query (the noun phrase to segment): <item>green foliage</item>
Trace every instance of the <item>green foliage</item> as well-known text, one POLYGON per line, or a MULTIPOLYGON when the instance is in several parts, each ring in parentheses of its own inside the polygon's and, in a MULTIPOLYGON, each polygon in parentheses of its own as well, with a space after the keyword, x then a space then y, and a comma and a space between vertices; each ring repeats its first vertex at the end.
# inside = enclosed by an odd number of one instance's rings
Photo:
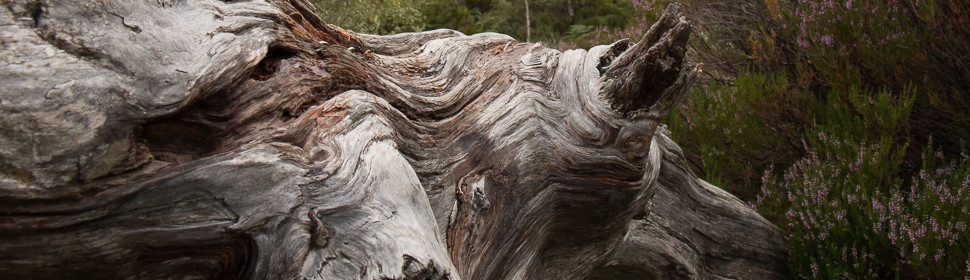
POLYGON ((613 18, 609 15, 590 19, 579 25, 575 28, 583 27, 582 31, 585 31, 592 27, 596 27, 594 31, 587 33, 576 32, 576 31, 567 32, 567 36, 562 39, 566 44, 559 46, 562 48, 588 48, 597 45, 603 45, 610 44, 621 39, 628 38, 635 41, 642 37, 649 29, 652 24, 658 20, 667 5, 677 1, 669 0, 632 0, 621 4, 619 8, 625 10, 625 13, 629 13, 629 17, 625 18, 626 23, 617 25, 611 23, 613 18))
POLYGON ((457 1, 449 0, 441 0, 437 1, 427 1, 422 4, 421 9, 422 13, 426 15, 425 25, 428 30, 443 28, 447 28, 457 30, 466 34, 472 34, 481 32, 481 27, 482 13, 480 8, 471 8, 457 1))
MULTIPOLYGON (((529 6, 532 41, 541 41, 554 44, 563 41, 577 41, 583 36, 591 33, 599 26, 617 28, 627 25, 632 15, 631 2, 624 0, 528 0, 529 6)), ((484 32, 496 32, 510 35, 520 41, 526 41, 525 0, 493 0, 489 1, 457 0, 432 0, 423 2, 421 10, 426 16, 426 25, 429 29, 450 28, 469 34, 484 32)))
POLYGON ((592 32, 596 31, 596 26, 590 25, 575 24, 570 26, 565 35, 561 39, 568 40, 573 39, 580 38, 587 35, 592 33, 592 32))
MULTIPOLYGON (((457 30, 466 34, 485 32, 496 32, 510 35, 520 41, 526 41, 525 0, 346 0, 311 0, 323 20, 357 32, 375 34, 391 34, 401 32, 429 30, 444 28, 457 30)), ((541 41, 553 45, 590 47, 590 40, 597 29, 622 29, 637 23, 631 20, 638 11, 629 0, 529 0, 530 22, 532 41, 541 41)))
POLYGON ((411 0, 310 0, 316 7, 319 15, 324 21, 359 33, 376 34, 392 34, 404 32, 416 32, 424 30, 423 16, 413 5, 411 0))
MULTIPOLYGON (((906 136, 909 126, 908 122, 915 96, 915 90, 910 87, 903 92, 895 95, 886 90, 873 94, 862 93, 855 85, 844 91, 832 90, 827 96, 827 102, 814 107, 811 111, 813 119, 820 124, 806 128, 807 139, 814 139, 813 135, 827 135, 852 142, 872 143, 881 142, 886 142, 888 148, 896 149, 895 143, 906 144, 908 140, 906 136)), ((825 141, 808 140, 812 147, 818 147, 823 150, 836 149, 828 146, 825 141)), ((876 175, 883 177, 895 175, 894 173, 881 173, 876 175)), ((893 162, 894 167, 901 162, 893 162)))
POLYGON ((788 78, 783 74, 768 76, 746 70, 732 85, 709 84, 703 87, 665 120, 679 143, 688 144, 692 153, 700 157, 699 170, 705 179, 730 191, 743 198, 753 199, 760 182, 749 178, 759 178, 761 172, 770 165, 786 161, 795 153, 799 153, 799 141, 796 137, 800 136, 804 130, 805 116, 811 101, 806 95, 788 91, 788 78))

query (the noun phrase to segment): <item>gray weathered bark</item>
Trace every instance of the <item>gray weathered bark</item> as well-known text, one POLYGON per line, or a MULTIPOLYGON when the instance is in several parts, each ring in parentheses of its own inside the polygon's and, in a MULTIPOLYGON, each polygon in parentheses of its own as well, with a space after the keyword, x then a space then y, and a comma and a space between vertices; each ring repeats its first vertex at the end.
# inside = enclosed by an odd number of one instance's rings
POLYGON ((675 3, 641 41, 562 52, 491 33, 468 36, 449 30, 382 36, 356 34, 322 22, 304 0, 238 1, 143 1, 5 0, 0 15, 2 54, 0 61, 0 274, 4 278, 145 278, 494 279, 571 279, 623 276, 630 278, 783 278, 785 247, 780 231, 730 195, 698 179, 683 162, 678 147, 658 127, 660 119, 676 105, 699 71, 683 58, 690 26, 675 3))

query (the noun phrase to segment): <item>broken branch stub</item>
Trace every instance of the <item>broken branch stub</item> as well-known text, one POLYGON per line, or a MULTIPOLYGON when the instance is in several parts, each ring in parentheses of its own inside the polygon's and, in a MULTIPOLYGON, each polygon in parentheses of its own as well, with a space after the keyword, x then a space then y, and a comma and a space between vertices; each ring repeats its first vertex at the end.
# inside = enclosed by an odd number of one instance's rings
POLYGON ((608 99, 613 109, 630 116, 643 114, 660 119, 673 109, 699 74, 700 69, 684 59, 691 30, 691 24, 682 13, 684 8, 678 2, 669 5, 662 16, 638 42, 628 49, 628 42, 618 42, 612 46, 610 54, 618 52, 612 49, 626 50, 613 59, 609 55, 601 62, 602 82, 601 95, 608 99))

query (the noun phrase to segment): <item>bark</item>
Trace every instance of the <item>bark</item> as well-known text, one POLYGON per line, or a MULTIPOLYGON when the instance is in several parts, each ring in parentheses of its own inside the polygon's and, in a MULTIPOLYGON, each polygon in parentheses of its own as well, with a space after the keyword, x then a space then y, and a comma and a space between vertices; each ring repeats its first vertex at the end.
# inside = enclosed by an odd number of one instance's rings
POLYGON ((2 43, 0 105, 0 274, 5 279, 104 278, 387 279, 580 279, 618 275, 633 278, 783 278, 785 247, 780 231, 730 195, 698 179, 683 162, 679 149, 658 125, 698 75, 697 67, 683 59, 690 26, 675 3, 641 41, 562 52, 491 33, 468 36, 449 30, 381 36, 352 33, 320 21, 307 1, 141 1, 7 0, 0 12, 2 43))

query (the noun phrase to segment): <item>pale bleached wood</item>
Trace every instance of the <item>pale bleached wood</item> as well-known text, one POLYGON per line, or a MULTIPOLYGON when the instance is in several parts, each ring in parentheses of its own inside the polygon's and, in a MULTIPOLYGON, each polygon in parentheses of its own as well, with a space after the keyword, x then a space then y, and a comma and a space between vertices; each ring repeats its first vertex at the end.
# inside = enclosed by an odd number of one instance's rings
POLYGON ((664 258, 682 258, 688 276, 772 278, 783 274, 784 263, 766 262, 785 250, 779 231, 727 193, 705 184, 669 157, 676 144, 655 135, 660 120, 682 97, 699 72, 683 56, 691 26, 675 3, 643 39, 584 50, 558 51, 491 32, 469 36, 449 30, 379 36, 352 33, 320 21, 306 1, 6 1, 0 15, 3 30, 0 165, 0 275, 16 278, 142 278, 485 279, 578 279, 608 275, 631 263, 652 274, 630 274, 634 278, 674 275, 680 270, 629 256, 628 250, 663 251, 664 258), (752 243, 723 236, 755 236, 766 241, 752 243), (716 238, 709 242, 697 239, 688 228, 716 238), (666 229, 667 236, 648 237, 651 229, 666 229), (720 252, 736 248, 750 248, 737 256, 720 252))

